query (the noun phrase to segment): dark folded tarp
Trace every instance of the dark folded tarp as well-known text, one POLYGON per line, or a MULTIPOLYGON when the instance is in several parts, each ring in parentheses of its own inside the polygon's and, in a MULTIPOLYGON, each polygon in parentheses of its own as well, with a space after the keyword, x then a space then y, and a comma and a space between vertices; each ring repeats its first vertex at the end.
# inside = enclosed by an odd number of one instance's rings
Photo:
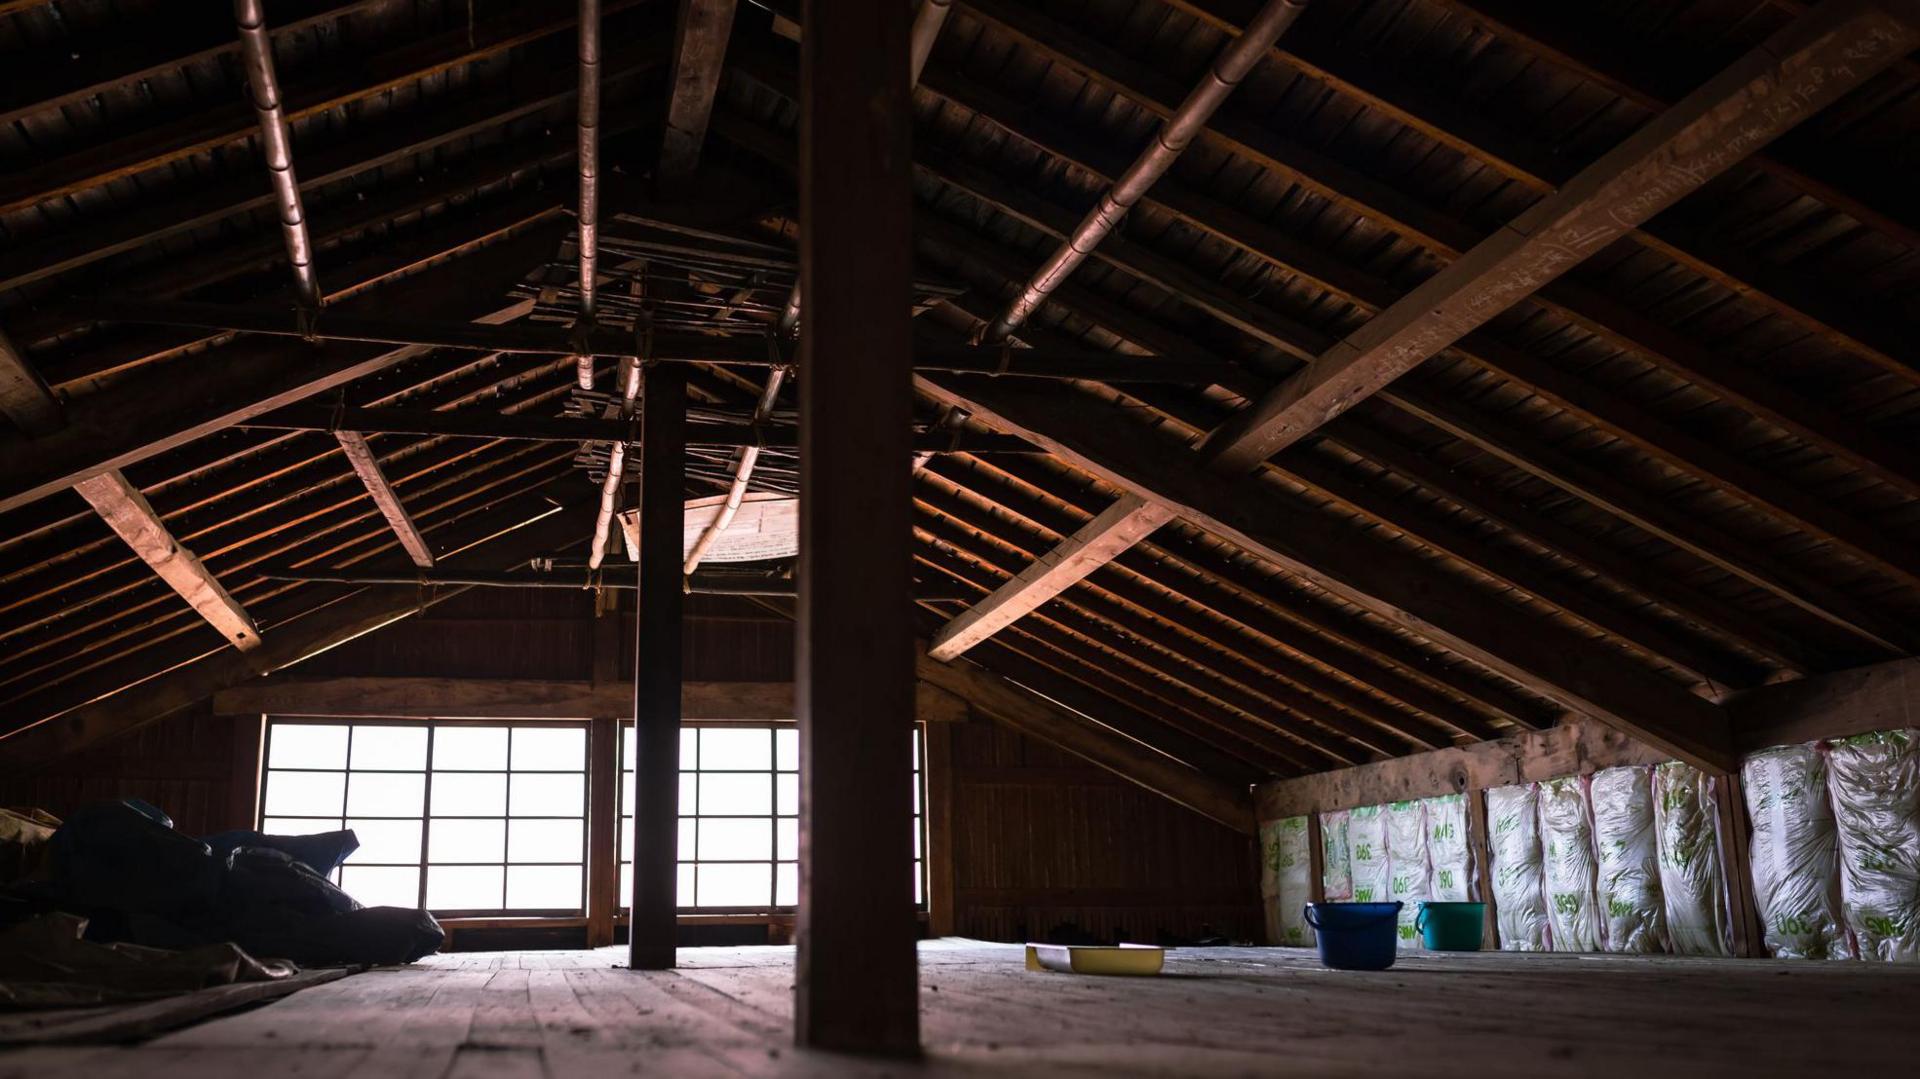
POLYGON ((289 962, 257 960, 232 943, 213 944, 186 951, 174 951, 124 943, 104 944, 83 939, 86 919, 67 913, 49 913, 0 932, 0 1007, 69 1007, 163 996, 237 982, 266 981, 289 977, 299 969, 289 962))

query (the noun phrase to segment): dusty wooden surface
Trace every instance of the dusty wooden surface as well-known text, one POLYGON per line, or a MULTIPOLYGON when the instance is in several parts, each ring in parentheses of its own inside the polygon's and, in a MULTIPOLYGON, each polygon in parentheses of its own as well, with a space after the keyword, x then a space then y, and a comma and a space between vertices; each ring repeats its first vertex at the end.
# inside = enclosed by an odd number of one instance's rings
POLYGON ((1905 1074, 1911 1065, 1911 1018, 1920 1002, 1920 972, 1883 966, 1647 957, 1469 955, 1414 957, 1379 975, 1325 971, 1302 949, 1215 948, 1174 951, 1160 978, 1132 980, 1027 973, 1018 947, 950 938, 921 944, 920 954, 925 1063, 870 1064, 790 1047, 792 948, 682 949, 677 971, 627 972, 622 951, 445 954, 410 968, 371 971, 129 1048, 32 1049, 0 1054, 0 1077, 335 1076, 877 1075, 921 1071, 938 1074, 1259 1075, 1634 1075, 1905 1074))

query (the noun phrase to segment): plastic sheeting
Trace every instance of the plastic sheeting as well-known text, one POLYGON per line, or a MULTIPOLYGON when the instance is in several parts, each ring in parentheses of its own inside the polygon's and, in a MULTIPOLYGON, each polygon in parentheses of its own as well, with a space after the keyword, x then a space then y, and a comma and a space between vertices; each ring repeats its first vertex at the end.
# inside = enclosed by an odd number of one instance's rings
POLYGON ((1599 950, 1599 925, 1595 909, 1596 863, 1584 781, 1578 776, 1545 781, 1539 785, 1540 822, 1544 854, 1543 878, 1548 907, 1551 950, 1558 952, 1586 952, 1599 950))
POLYGON ((1686 955, 1731 956, 1725 884, 1719 854, 1720 829, 1713 778, 1686 763, 1675 761, 1656 766, 1652 782, 1659 875, 1669 939, 1675 953, 1686 955))
POLYGON ((1472 860, 1468 834, 1467 807, 1464 795, 1451 794, 1424 799, 1429 857, 1431 864, 1431 899, 1438 901, 1461 902, 1472 900, 1472 860))
POLYGON ((1353 899, 1353 887, 1349 834, 1349 811, 1341 810, 1322 814, 1321 823, 1323 896, 1330 901, 1343 901, 1353 899))
POLYGON ((1776 747, 1750 757, 1743 763, 1743 784, 1752 833, 1750 860, 1757 904, 1764 923, 1765 941, 1770 955, 1783 958, 1835 959, 1852 957, 1852 949, 1840 918, 1836 885, 1837 863, 1836 826, 1828 798, 1828 772, 1825 760, 1813 745, 1776 747))
POLYGON ((1397 929, 1397 945, 1404 950, 1422 947, 1416 923, 1421 903, 1432 897, 1430 883, 1432 868, 1428 853, 1424 806, 1419 800, 1389 803, 1384 812, 1390 872, 1386 900, 1402 902, 1397 929))
POLYGON ((1830 779, 1840 858, 1843 911, 1862 959, 1885 961, 1920 961, 1920 729, 1877 732, 1845 739, 1833 746, 1830 756, 1830 779))
POLYGON ((1350 810, 1348 818, 1352 895, 1354 902, 1384 902, 1389 900, 1389 865, 1385 806, 1366 806, 1350 810))
POLYGON ((1489 825, 1492 881, 1500 948, 1513 951, 1544 951, 1549 949, 1549 921, 1543 887, 1543 854, 1540 839, 1536 788, 1532 783, 1491 789, 1485 792, 1489 825))
POLYGON ((1665 909, 1661 890, 1650 769, 1632 766, 1601 770, 1592 776, 1589 784, 1597 874, 1596 905, 1604 920, 1603 947, 1610 952, 1653 953, 1666 951, 1665 909))

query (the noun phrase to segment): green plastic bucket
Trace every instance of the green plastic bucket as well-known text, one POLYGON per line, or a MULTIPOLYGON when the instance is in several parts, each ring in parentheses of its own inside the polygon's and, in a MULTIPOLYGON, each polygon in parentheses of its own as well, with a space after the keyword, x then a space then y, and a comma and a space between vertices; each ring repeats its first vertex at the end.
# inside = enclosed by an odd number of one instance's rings
POLYGON ((1416 927, 1422 931, 1425 948, 1436 951, 1481 951, 1486 904, 1479 902, 1443 902, 1429 901, 1423 903, 1416 919, 1416 927))

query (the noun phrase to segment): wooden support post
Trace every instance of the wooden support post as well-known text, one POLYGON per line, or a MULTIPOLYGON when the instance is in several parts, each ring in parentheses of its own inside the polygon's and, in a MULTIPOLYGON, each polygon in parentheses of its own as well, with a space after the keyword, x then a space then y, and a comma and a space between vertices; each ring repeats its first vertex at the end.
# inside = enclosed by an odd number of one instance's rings
POLYGON ((683 543, 686 381, 685 367, 655 363, 643 371, 638 583, 633 745, 636 770, 633 891, 630 926, 630 965, 635 969, 669 969, 675 964, 679 741, 681 714, 683 596, 680 569, 683 543))
POLYGON ((1727 897, 1732 955, 1760 959, 1766 956, 1764 934, 1750 867, 1750 830, 1740 772, 1715 775, 1715 802, 1721 825, 1718 855, 1727 897))
POLYGON ((930 723, 922 725, 922 736, 925 741, 925 767, 927 798, 927 862, 929 925, 930 934, 935 937, 951 936, 957 932, 956 891, 956 868, 954 863, 955 801, 955 781, 953 757, 954 730, 950 724, 930 723))
MULTIPOLYGON (((614 943, 614 914, 619 905, 619 846, 620 720, 614 715, 602 715, 590 719, 588 739, 589 766, 588 771, 589 792, 586 932, 588 948, 606 947, 614 943)), ((621 623, 618 592, 601 592, 596 597, 592 638, 591 673, 595 684, 611 683, 617 676, 621 623)))
POLYGON ((801 291, 808 303, 801 336, 800 411, 801 517, 796 679, 801 751, 800 885, 795 992, 795 1038, 801 1046, 875 1054, 914 1055, 919 1043, 909 764, 915 649, 911 611, 910 373, 897 359, 912 348, 908 284, 912 275, 908 61, 909 5, 892 0, 806 0, 802 47, 800 218, 801 291))
POLYGON ((696 172, 718 88, 736 7, 736 0, 680 0, 670 82, 671 88, 656 180, 664 195, 684 193, 696 172))
POLYGON ((1486 811, 1485 792, 1483 788, 1471 787, 1462 792, 1468 807, 1469 848, 1477 894, 1476 899, 1485 904, 1482 947, 1489 949, 1497 948, 1497 914, 1494 895, 1491 862, 1491 835, 1489 818, 1486 811))

